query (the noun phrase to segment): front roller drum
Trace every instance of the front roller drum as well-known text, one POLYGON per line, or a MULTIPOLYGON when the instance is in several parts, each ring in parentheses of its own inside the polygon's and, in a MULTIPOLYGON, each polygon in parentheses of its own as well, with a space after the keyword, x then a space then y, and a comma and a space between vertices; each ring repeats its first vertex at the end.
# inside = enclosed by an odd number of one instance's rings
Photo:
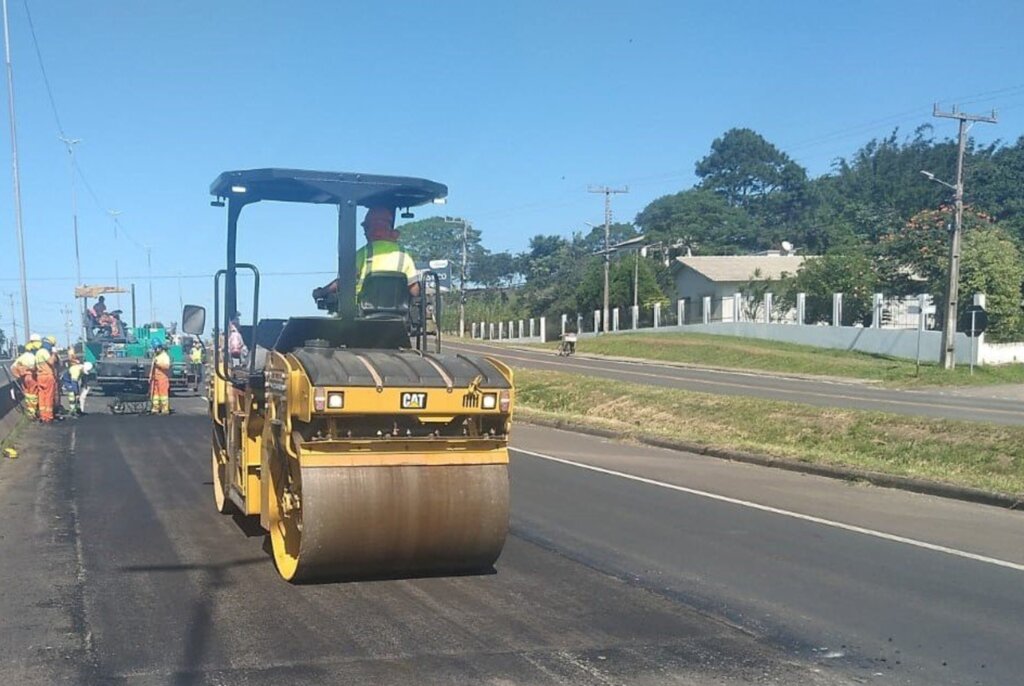
POLYGON ((299 467, 291 459, 288 472, 285 460, 277 460, 270 470, 271 490, 269 501, 270 531, 276 565, 283 578, 293 582, 489 572, 500 554, 508 531, 509 496, 507 464, 299 467))

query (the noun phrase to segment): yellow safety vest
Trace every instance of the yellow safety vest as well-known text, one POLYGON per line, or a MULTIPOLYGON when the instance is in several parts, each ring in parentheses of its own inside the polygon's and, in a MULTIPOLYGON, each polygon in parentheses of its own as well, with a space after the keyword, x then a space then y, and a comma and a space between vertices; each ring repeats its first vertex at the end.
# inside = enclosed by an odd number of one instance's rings
POLYGON ((202 362, 202 350, 197 346, 192 348, 190 355, 191 363, 198 364, 202 362))
POLYGON ((397 243, 392 241, 377 240, 369 243, 358 250, 356 256, 356 267, 357 273, 356 294, 361 291, 362 284, 367 275, 372 272, 399 272, 405 274, 409 283, 413 283, 418 275, 414 260, 411 255, 403 251, 397 243))

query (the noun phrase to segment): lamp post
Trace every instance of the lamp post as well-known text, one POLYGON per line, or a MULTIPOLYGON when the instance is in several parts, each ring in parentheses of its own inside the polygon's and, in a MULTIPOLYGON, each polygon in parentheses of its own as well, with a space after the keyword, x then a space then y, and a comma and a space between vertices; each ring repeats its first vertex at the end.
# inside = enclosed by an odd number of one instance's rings
POLYGON ((471 222, 461 218, 445 217, 445 223, 454 224, 461 224, 462 228, 462 251, 460 273, 459 314, 459 338, 464 337, 465 333, 465 287, 467 264, 467 254, 468 232, 471 222))
MULTIPOLYGON (((76 287, 82 286, 82 280, 80 254, 80 247, 78 227, 75 163, 74 153, 76 145, 83 141, 79 139, 58 136, 59 140, 65 144, 69 157, 69 166, 71 189, 72 217, 73 221, 73 235, 75 255, 76 279, 76 287)), ((83 341, 87 334, 84 312, 86 299, 82 298, 79 304, 79 316, 83 332, 83 341)))
POLYGON ((12 173, 15 215, 15 224, 18 248, 23 322, 23 329, 25 333, 25 341, 29 339, 30 323, 26 265, 22 216, 20 174, 18 155, 13 76, 13 69, 11 59, 8 19, 8 5, 7 0, 2 0, 2 5, 5 61, 8 91, 9 115, 9 124, 12 158, 12 173))
POLYGON ((948 275, 946 290, 946 314, 943 326, 943 335, 942 362, 945 369, 953 369, 955 365, 955 337, 960 264, 960 247, 962 235, 963 186, 962 173, 962 156, 958 164, 957 183, 951 184, 938 178, 929 171, 921 170, 921 174, 930 180, 954 191, 955 203, 954 225, 951 236, 948 275))
MULTIPOLYGON (((609 306, 610 258, 611 253, 610 242, 610 226, 607 221, 604 225, 605 232, 604 241, 604 248, 602 252, 604 257, 603 274, 603 297, 602 320, 602 328, 605 333, 610 332, 609 311, 609 306)), ((583 222, 592 228, 599 228, 600 225, 593 224, 589 222, 583 222)))
POLYGON ((123 212, 109 208, 108 213, 112 218, 114 233, 114 256, 115 278, 115 286, 118 290, 116 300, 116 305, 119 310, 121 306, 120 299, 119 276, 118 253, 117 247, 119 216, 123 212))

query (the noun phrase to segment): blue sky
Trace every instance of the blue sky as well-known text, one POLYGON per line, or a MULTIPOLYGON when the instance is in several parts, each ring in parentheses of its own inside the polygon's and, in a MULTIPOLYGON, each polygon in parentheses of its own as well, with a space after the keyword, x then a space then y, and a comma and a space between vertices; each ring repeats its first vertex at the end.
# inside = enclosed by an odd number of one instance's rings
MULTIPOLYGON (((211 304, 211 274, 223 261, 224 212, 208 206, 208 184, 222 169, 285 166, 424 176, 449 184, 451 202, 437 213, 471 217, 491 250, 522 250, 535 233, 570 233, 602 218, 602 197, 586 192, 588 184, 629 185, 631 193, 614 198, 615 218, 628 221, 652 199, 693 185, 693 166, 717 135, 736 125, 754 128, 817 175, 872 137, 930 122, 941 135, 954 135, 955 122, 930 118, 931 104, 962 104, 967 111, 1000 110, 1000 124, 975 128, 978 141, 1013 140, 1024 134, 1024 2, 563 2, 269 2, 233 0, 172 2, 27 0, 63 128, 81 142, 76 153, 93 195, 79 183, 79 221, 85 281, 113 282, 115 253, 123 280, 137 283, 140 321, 149 317, 144 245, 153 249, 155 316, 176 321, 179 301, 211 304), (108 209, 117 209, 127 235, 115 243, 108 209)), ((74 269, 68 166, 29 32, 24 0, 9 0, 33 330, 63 334, 62 304, 71 304, 74 269)), ((269 273, 330 271, 333 216, 324 208, 265 206, 248 209, 240 253, 269 273)), ((269 316, 314 312, 308 292, 326 276, 267 276, 262 311, 269 316)), ((0 165, 0 294, 18 291, 10 164, 0 165)), ((7 295, 0 298, 0 327, 10 328, 7 295)), ((3 156, 11 155, 4 130, 3 156)))

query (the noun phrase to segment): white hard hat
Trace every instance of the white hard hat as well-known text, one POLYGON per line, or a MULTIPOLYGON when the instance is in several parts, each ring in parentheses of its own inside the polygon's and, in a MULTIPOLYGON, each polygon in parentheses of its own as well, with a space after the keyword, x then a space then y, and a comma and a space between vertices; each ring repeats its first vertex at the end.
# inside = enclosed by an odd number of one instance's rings
POLYGON ((93 364, 92 363, 87 361, 83 365, 83 371, 87 374, 91 372, 93 368, 93 364))
POLYGON ((30 337, 29 341, 42 341, 42 336, 37 333, 32 333, 30 337))

